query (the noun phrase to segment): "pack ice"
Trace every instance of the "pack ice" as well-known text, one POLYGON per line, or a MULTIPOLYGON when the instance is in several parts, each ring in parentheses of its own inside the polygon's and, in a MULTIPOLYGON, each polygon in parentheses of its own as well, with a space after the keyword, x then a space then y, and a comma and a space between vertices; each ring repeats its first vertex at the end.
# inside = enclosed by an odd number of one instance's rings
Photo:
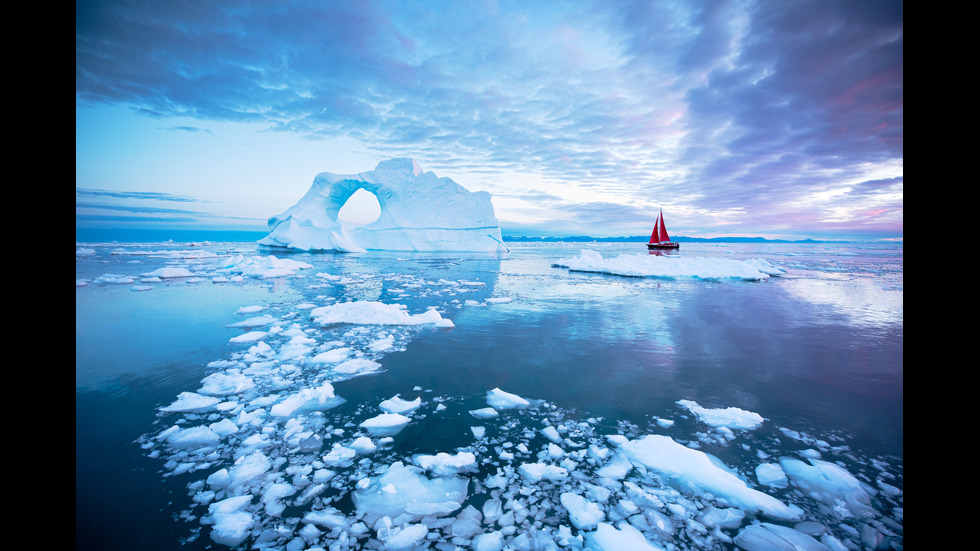
POLYGON ((315 177, 312 188, 292 207, 268 220, 269 235, 258 242, 262 245, 312 251, 361 252, 369 250, 430 251, 496 251, 505 249, 489 193, 469 191, 451 179, 423 171, 418 163, 407 157, 380 162, 374 170, 353 175, 343 175, 324 172, 315 177), (338 219, 340 210, 352 195, 361 188, 375 195, 381 208, 380 218, 363 226, 354 226, 338 219))

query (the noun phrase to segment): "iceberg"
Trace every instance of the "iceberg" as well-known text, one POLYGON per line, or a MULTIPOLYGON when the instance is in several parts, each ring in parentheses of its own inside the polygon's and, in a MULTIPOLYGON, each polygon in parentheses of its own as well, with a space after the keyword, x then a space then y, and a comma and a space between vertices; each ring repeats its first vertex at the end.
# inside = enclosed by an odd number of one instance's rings
POLYGON ((368 250, 429 251, 506 251, 489 193, 468 191, 451 179, 423 171, 417 162, 406 157, 379 162, 374 170, 353 175, 342 175, 325 172, 316 176, 310 190, 292 207, 268 220, 269 234, 257 243, 264 246, 311 251, 362 252, 368 250), (374 194, 382 212, 377 220, 361 227, 339 220, 339 211, 354 193, 361 189, 374 194))

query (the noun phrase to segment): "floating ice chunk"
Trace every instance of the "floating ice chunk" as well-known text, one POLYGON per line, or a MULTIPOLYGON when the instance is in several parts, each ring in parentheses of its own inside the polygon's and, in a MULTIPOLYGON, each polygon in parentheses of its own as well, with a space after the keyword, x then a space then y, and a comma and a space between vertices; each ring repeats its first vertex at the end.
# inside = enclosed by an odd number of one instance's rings
POLYGON ((622 254, 615 258, 605 259, 598 252, 590 250, 582 250, 580 256, 557 263, 556 265, 565 267, 572 271, 592 272, 637 277, 728 279, 761 280, 782 273, 782 269, 773 266, 766 261, 761 259, 746 261, 722 258, 688 257, 667 257, 631 254, 622 254))
POLYGON ((160 411, 171 413, 183 413, 203 411, 213 409, 221 400, 218 398, 210 396, 204 396, 200 394, 192 392, 181 392, 173 403, 168 406, 160 408, 160 411))
POLYGON ((387 413, 396 413, 403 414, 416 410, 421 404, 421 397, 417 397, 415 400, 407 401, 396 395, 389 399, 385 400, 380 403, 380 408, 387 413))
POLYGON ((350 525, 350 523, 345 515, 340 511, 332 507, 324 508, 326 509, 310 511, 303 516, 303 521, 312 524, 331 530, 346 530, 350 525))
POLYGON ((346 447, 338 443, 334 443, 330 451, 322 458, 324 463, 332 467, 344 467, 352 464, 357 452, 354 448, 346 447))
POLYGON ((222 419, 212 424, 208 427, 220 437, 226 436, 238 432, 239 428, 234 422, 229 419, 222 419))
POLYGON ((309 362, 321 364, 328 363, 337 363, 342 361, 348 357, 351 353, 353 349, 346 347, 341 347, 325 351, 318 354, 309 360, 309 362))
POLYGON ((474 417, 482 419, 487 419, 496 417, 500 414, 493 407, 487 407, 468 411, 474 417))
POLYGON ((502 532, 498 530, 478 535, 477 537, 473 538, 473 547, 474 551, 502 551, 504 548, 504 537, 502 532))
POLYGON ((596 471, 596 475, 601 478, 607 478, 617 480, 621 479, 626 476, 633 467, 632 463, 623 455, 618 453, 613 455, 607 463, 596 471))
POLYGON ((745 512, 737 508, 720 508, 708 505, 698 517, 699 521, 706 526, 711 527, 719 527, 729 529, 739 528, 745 516, 745 512))
POLYGON ((267 487, 261 497, 266 513, 274 517, 280 517, 286 506, 281 500, 296 493, 296 488, 290 484, 286 483, 273 483, 267 487))
POLYGON ((190 277, 194 275, 194 274, 185 268, 173 267, 163 267, 147 273, 141 274, 145 277, 173 278, 190 277))
POLYGON ((762 425, 764 420, 759 414, 733 407, 712 409, 702 407, 694 401, 686 400, 678 400, 678 404, 695 414, 703 423, 715 427, 750 430, 755 429, 762 425))
POLYGON ((739 548, 749 551, 828 551, 829 548, 810 536, 793 528, 769 523, 761 523, 747 526, 733 539, 739 548))
POLYGON ((290 259, 280 259, 273 255, 262 255, 247 258, 241 255, 230 257, 216 270, 222 273, 233 273, 248 277, 267 278, 283 277, 295 275, 297 271, 314 267, 307 263, 290 259))
POLYGON ((276 322, 279 319, 270 315, 262 315, 253 317, 237 322, 228 325, 228 327, 247 328, 265 326, 276 322))
POLYGON ((595 532, 585 535, 586 540, 589 544, 588 548, 600 551, 619 551, 623 550, 636 551, 663 551, 662 548, 656 547, 649 542, 639 530, 625 522, 619 524, 619 529, 607 523, 599 522, 595 532))
POLYGON ((783 488, 788 486, 788 479, 785 473, 779 464, 771 463, 764 463, 756 466, 756 476, 760 484, 778 488, 783 488))
POLYGON ((665 436, 659 435, 648 435, 641 438, 625 442, 619 448, 630 461, 663 474, 672 479, 683 480, 686 485, 696 487, 703 491, 728 504, 783 520, 801 520, 802 512, 799 508, 787 505, 775 498, 757 490, 748 487, 744 482, 729 471, 716 465, 708 455, 703 452, 686 447, 665 436))
POLYGON ((238 489, 253 481, 253 480, 262 476, 272 468, 272 464, 269 458, 260 450, 256 450, 248 454, 239 457, 228 471, 227 483, 225 487, 233 489, 238 489))
POLYGON ((370 438, 362 436, 355 439, 350 447, 360 454, 369 454, 374 452, 377 450, 377 446, 370 438))
POLYGON ((101 276, 97 277, 94 281, 98 283, 123 284, 127 284, 134 283, 135 279, 133 277, 106 273, 101 276))
POLYGON ((525 408, 531 405, 529 401, 517 395, 506 392, 498 388, 488 391, 486 397, 488 405, 497 409, 525 408))
POLYGON ((457 474, 463 472, 475 471, 477 467, 476 456, 470 452, 460 452, 454 455, 441 452, 435 455, 419 455, 414 458, 415 463, 424 470, 438 476, 447 476, 457 474))
POLYGON ((402 430, 412 419, 401 414, 389 413, 385 413, 363 421, 359 426, 366 429, 373 434, 377 436, 393 436, 402 430))
POLYGON ((377 339, 369 344, 368 347, 372 352, 381 352, 393 348, 394 344, 394 338, 392 335, 388 335, 377 339))
POLYGON ((332 384, 327 381, 318 387, 303 389, 272 406, 270 413, 277 417, 289 417, 301 413, 313 411, 323 411, 337 406, 345 402, 343 398, 336 396, 332 384))
POLYGON ((246 509, 252 499, 252 495, 242 495, 228 498, 209 505, 208 513, 212 521, 211 538, 217 543, 233 547, 239 545, 247 538, 254 523, 254 518, 246 509))
POLYGON ((76 251, 76 256, 81 257, 95 255, 96 251, 90 248, 77 248, 76 251))
POLYGON ((258 341, 263 338, 267 335, 267 331, 250 331, 229 339, 229 342, 238 343, 242 343, 253 342, 258 341))
POLYGON ((549 443, 547 448, 548 452, 548 456, 554 459, 562 458, 565 454, 565 451, 559 446, 553 443, 549 443))
POLYGON ((278 355, 279 360, 283 361, 287 361, 306 357, 312 350, 312 345, 316 342, 304 335, 295 335, 284 345, 280 349, 278 355))
POLYGON ((265 307, 258 305, 252 305, 250 306, 240 307, 236 312, 237 314, 242 315, 246 315, 250 314, 257 313, 265 309, 265 307))
POLYGON ((403 304, 389 304, 373 301, 349 301, 316 308, 311 311, 311 317, 318 325, 345 324, 372 325, 415 325, 435 323, 443 319, 437 310, 431 309, 419 314, 409 314, 403 304))
POLYGON ((386 550, 401 550, 408 551, 419 549, 419 544, 424 540, 428 534, 428 528, 423 524, 412 524, 401 526, 394 526, 390 518, 384 517, 375 525, 375 529, 378 534, 378 539, 381 540, 386 550))
POLYGON ((467 505, 455 518, 451 526, 451 531, 452 535, 466 539, 471 539, 480 533, 483 528, 481 524, 482 518, 482 514, 472 505, 467 505))
POLYGON ((375 373, 379 371, 382 366, 380 363, 364 358, 356 358, 342 362, 333 368, 333 372, 345 375, 349 377, 353 377, 375 373))
POLYGON ((816 459, 809 459, 810 465, 794 458, 780 458, 779 463, 794 485, 798 486, 808 494, 832 508, 838 517, 845 518, 852 515, 859 518, 872 518, 877 514, 871 503, 871 498, 876 492, 873 488, 859 480, 837 464, 816 459))
POLYGON ((405 465, 401 462, 393 462, 386 471, 363 488, 358 488, 352 495, 358 513, 368 524, 372 524, 381 517, 414 519, 429 516, 442 516, 447 515, 460 508, 467 495, 468 480, 454 476, 439 477, 431 480, 424 476, 418 467, 405 465))
POLYGON ((542 480, 556 481, 568 477, 568 470, 562 467, 551 465, 544 463, 526 463, 519 466, 518 470, 523 477, 530 482, 538 482, 542 480))
POLYGON ((540 431, 545 437, 555 443, 561 443, 562 439, 556 428, 552 426, 548 426, 540 431))
POLYGON ((184 449, 208 447, 213 447, 217 445, 220 439, 219 435, 211 428, 207 426, 198 426, 179 429, 172 433, 168 432, 166 439, 169 444, 174 447, 184 449))
POLYGON ((513 299, 510 297, 492 297, 485 299, 485 302, 492 304, 504 304, 512 302, 513 299))
POLYGON ((577 528, 581 530, 590 530, 596 527, 597 524, 605 518, 603 510, 596 504, 587 500, 580 495, 569 492, 563 492, 560 496, 560 501, 562 505, 568 512, 571 523, 577 528))
POLYGON ((237 370, 229 370, 226 372, 220 372, 209 375, 202 380, 202 387, 197 391, 201 394, 212 396, 225 396, 238 394, 252 388, 256 385, 251 378, 243 374, 237 370))

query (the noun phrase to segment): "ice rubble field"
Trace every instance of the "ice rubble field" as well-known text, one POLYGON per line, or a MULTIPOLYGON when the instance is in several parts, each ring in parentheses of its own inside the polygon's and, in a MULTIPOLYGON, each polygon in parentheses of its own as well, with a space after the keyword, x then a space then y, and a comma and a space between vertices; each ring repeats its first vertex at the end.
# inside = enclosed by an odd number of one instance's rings
MULTIPOLYGON (((225 546, 258 549, 520 549, 674 550, 679 549, 832 550, 902 548, 902 492, 889 464, 852 455, 846 443, 780 428, 783 437, 800 445, 796 458, 785 454, 786 445, 752 437, 765 420, 759 413, 732 408, 707 409, 680 396, 674 410, 641 427, 599 419, 578 419, 559 405, 494 388, 484 390, 485 407, 470 409, 462 404, 473 397, 427 395, 426 390, 360 405, 344 417, 333 410, 344 402, 341 382, 363 376, 383 376, 383 356, 404 347, 422 325, 453 326, 437 307, 414 313, 399 305, 368 300, 283 306, 242 305, 240 333, 230 339, 242 349, 208 365, 209 373, 196 391, 182 393, 160 410, 160 431, 142 437, 140 444, 148 455, 161 460, 167 476, 187 476, 188 506, 183 518, 200 526, 188 540, 206 537, 225 546), (433 454, 398 454, 395 444, 405 426, 424 423, 436 416, 461 416, 469 420, 473 440, 467 445, 433 454), (759 459, 753 470, 741 472, 698 449, 708 443, 744 447, 759 459), (679 417, 697 419, 699 433, 671 435, 679 417)), ((135 292, 171 278, 218 284, 256 278, 297 277, 312 265, 268 256, 230 256, 206 268, 166 267, 135 278, 110 274, 77 284, 130 284, 135 292)), ((665 277, 678 273, 650 273, 652 257, 620 258, 605 264, 597 254, 584 253, 564 263, 570 269, 665 277)), ((721 275, 716 263, 702 262, 700 276, 758 279, 779 269, 748 261, 721 275)), ((407 291, 452 295, 475 282, 425 280, 399 274, 407 291)), ((318 272, 318 285, 345 285, 341 277, 318 272)), ((200 257, 201 251, 167 252, 177 261, 200 257)), ((689 260, 682 272, 698 278, 697 260, 689 260)), ((511 297, 495 297, 480 304, 508 303, 511 297)), ((475 301, 451 301, 456 308, 474 305, 475 301)), ((76 255, 95 254, 91 249, 78 249, 76 255)))

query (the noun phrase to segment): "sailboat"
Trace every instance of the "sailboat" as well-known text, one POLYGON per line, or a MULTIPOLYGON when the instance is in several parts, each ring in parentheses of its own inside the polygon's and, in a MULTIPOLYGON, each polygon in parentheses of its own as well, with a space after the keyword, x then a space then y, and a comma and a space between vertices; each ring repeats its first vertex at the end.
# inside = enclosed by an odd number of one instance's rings
POLYGON ((679 249, 679 243, 671 241, 664 224, 662 210, 662 208, 659 214, 649 242, 647 245, 649 250, 660 249, 679 249))

